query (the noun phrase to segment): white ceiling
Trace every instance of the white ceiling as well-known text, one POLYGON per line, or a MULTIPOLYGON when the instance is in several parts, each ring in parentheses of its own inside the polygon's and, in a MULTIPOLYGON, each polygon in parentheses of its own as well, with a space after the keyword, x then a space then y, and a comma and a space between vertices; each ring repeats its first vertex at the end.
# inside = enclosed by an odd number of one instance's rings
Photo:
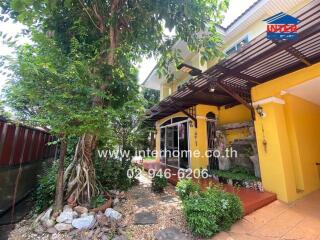
POLYGON ((320 77, 319 77, 296 86, 288 89, 287 88, 286 92, 296 96, 304 99, 320 106, 320 77))

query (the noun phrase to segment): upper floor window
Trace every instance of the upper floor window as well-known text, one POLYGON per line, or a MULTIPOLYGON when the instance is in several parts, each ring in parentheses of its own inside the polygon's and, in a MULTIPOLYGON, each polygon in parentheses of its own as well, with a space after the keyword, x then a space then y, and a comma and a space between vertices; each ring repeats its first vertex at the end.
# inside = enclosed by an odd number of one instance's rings
POLYGON ((239 50, 243 46, 249 42, 249 37, 247 34, 244 38, 235 44, 225 52, 227 53, 225 54, 229 55, 239 50))

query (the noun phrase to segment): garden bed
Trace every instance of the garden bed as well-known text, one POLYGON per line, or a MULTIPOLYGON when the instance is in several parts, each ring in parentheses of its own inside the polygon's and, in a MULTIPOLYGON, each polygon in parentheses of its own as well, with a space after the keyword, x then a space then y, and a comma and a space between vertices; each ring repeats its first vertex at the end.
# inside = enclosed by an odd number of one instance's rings
POLYGON ((244 168, 241 168, 237 167, 229 170, 213 170, 211 173, 214 180, 218 181, 223 184, 228 184, 237 187, 243 187, 257 191, 262 192, 264 192, 263 186, 261 181, 260 179, 256 177, 244 168))

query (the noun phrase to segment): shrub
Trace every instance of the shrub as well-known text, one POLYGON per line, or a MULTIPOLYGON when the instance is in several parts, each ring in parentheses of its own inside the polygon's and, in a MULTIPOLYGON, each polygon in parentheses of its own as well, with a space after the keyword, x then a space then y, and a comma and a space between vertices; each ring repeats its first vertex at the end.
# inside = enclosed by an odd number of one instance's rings
POLYGON ((36 213, 39 213, 43 211, 51 205, 53 204, 55 196, 55 190, 56 178, 58 171, 58 161, 54 161, 51 167, 45 169, 43 174, 39 177, 38 181, 38 185, 34 193, 33 192, 33 197, 35 200, 35 209, 34 209, 36 213))
POLYGON ((198 193, 200 190, 200 186, 192 181, 192 179, 183 179, 179 181, 176 186, 176 192, 177 194, 182 200, 188 197, 193 194, 198 193))
POLYGON ((127 172, 129 168, 135 168, 131 164, 130 160, 123 159, 123 160, 110 159, 106 160, 101 158, 96 158, 94 163, 95 163, 96 176, 101 185, 104 190, 111 190, 113 189, 126 190, 136 183, 136 177, 129 178, 127 172))
POLYGON ((239 198, 232 194, 223 191, 217 188, 211 188, 207 190, 207 191, 192 195, 182 200, 183 208, 183 212, 186 218, 189 227, 194 234, 203 237, 210 237, 221 231, 229 230, 230 226, 242 217, 243 211, 241 203, 239 198))
MULTIPOLYGON (((56 178, 58 173, 58 169, 59 159, 55 159, 50 166, 44 169, 42 174, 38 178, 38 185, 33 193, 33 197, 35 201, 34 212, 39 213, 43 211, 54 203, 55 196, 55 192, 56 178)), ((75 145, 77 144, 78 138, 76 137, 69 137, 67 141, 68 142, 66 156, 64 164, 65 168, 70 164, 74 154, 75 145)))
POLYGON ((258 180, 258 178, 253 175, 249 170, 243 167, 238 166, 227 170, 214 170, 213 173, 217 176, 226 179, 230 179, 239 181, 252 180, 258 180))
POLYGON ((90 207, 92 208, 96 208, 102 205, 106 202, 106 198, 102 195, 98 195, 98 196, 92 198, 90 203, 90 207))
POLYGON ((156 175, 152 180, 152 190, 155 192, 163 192, 164 189, 167 185, 167 179, 162 175, 156 175))

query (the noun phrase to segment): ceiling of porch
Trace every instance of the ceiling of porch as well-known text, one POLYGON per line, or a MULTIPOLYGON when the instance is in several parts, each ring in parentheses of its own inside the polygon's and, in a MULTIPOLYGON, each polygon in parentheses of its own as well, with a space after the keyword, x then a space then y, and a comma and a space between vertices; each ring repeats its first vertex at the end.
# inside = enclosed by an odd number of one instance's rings
POLYGON ((303 83, 291 88, 287 89, 286 92, 306 100, 320 106, 320 77, 303 83))

